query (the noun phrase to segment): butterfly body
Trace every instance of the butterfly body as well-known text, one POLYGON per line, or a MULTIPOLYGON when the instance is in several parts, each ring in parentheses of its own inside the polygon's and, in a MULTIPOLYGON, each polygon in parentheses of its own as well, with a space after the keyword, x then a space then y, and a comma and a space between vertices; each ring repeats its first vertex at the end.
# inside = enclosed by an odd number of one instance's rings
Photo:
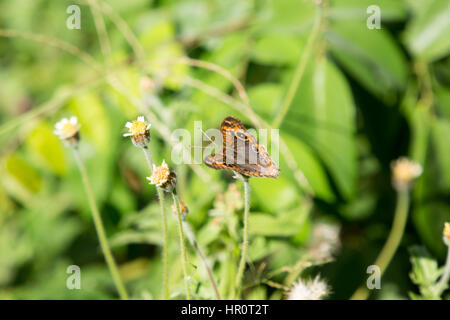
POLYGON ((233 117, 228 117, 223 120, 220 128, 223 139, 223 146, 222 153, 212 154, 206 157, 204 161, 207 166, 219 170, 231 170, 248 177, 267 177, 276 178, 280 171, 268 154, 264 146, 258 145, 255 137, 250 134, 239 120, 233 117))

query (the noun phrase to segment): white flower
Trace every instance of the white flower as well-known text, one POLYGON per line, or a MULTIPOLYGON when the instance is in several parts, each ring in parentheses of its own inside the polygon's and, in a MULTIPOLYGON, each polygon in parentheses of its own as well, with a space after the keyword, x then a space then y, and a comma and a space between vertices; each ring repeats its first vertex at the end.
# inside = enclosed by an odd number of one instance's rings
POLYGON ((320 279, 318 275, 314 280, 300 280, 293 285, 292 289, 288 292, 287 297, 288 300, 321 300, 329 294, 329 288, 326 282, 320 279))
POLYGON ((73 116, 70 119, 64 118, 55 124, 55 128, 54 133, 56 135, 62 140, 66 140, 75 137, 78 133, 80 128, 77 117, 73 116))
POLYGON ((153 166, 152 175, 146 179, 150 181, 149 183, 157 186, 163 189, 168 192, 170 192, 174 189, 176 182, 176 176, 175 172, 171 171, 168 166, 164 159, 161 165, 161 166, 156 167, 153 163, 153 166))
POLYGON ((144 116, 138 116, 136 121, 130 122, 126 122, 125 127, 129 129, 129 131, 123 135, 125 137, 144 134, 150 129, 151 125, 150 123, 146 124, 144 116))
POLYGON ((413 161, 405 157, 401 157, 391 163, 391 167, 393 172, 393 176, 392 178, 394 187, 398 190, 404 190, 410 188, 414 179, 418 178, 422 173, 422 168, 420 164, 413 161))
POLYGON ((340 247, 340 239, 339 237, 340 229, 339 225, 335 224, 319 222, 314 225, 312 233, 312 240, 309 246, 310 250, 310 253, 315 260, 322 261, 327 260, 332 258, 334 253, 338 251, 340 247))
POLYGON ((147 146, 150 141, 150 130, 151 124, 146 124, 144 116, 139 116, 136 121, 126 123, 124 126, 130 130, 122 136, 126 137, 130 136, 132 141, 135 146, 143 148, 147 147, 147 146))

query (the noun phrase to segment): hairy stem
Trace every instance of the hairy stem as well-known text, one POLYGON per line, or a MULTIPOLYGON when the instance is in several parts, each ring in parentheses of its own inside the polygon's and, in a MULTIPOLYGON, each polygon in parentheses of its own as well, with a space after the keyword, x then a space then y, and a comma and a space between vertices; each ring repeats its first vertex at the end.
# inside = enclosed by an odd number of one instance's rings
POLYGON ((445 289, 448 283, 450 276, 450 246, 448 246, 447 256, 446 261, 445 267, 442 275, 439 281, 436 285, 437 296, 438 295, 440 296, 445 289))
POLYGON ((101 216, 99 212, 89 180, 86 168, 85 167, 78 150, 79 149, 73 148, 75 158, 81 174, 83 183, 87 196, 93 219, 102 251, 112 276, 120 297, 123 300, 128 300, 128 294, 120 276, 120 274, 117 266, 108 243, 101 216))
POLYGON ((243 237, 243 241, 240 261, 235 281, 235 287, 234 292, 239 295, 240 289, 241 289, 242 281, 243 276, 246 262, 248 246, 248 242, 249 222, 248 224, 250 205, 250 192, 249 177, 243 177, 244 189, 244 220, 243 237))
POLYGON ((169 297, 169 293, 168 270, 168 237, 167 218, 164 205, 164 192, 160 187, 156 187, 158 195, 160 205, 161 217, 162 221, 163 239, 163 298, 167 300, 169 297))
MULTIPOLYGON (((409 190, 400 190, 397 194, 397 204, 392 227, 390 233, 386 242, 375 262, 374 265, 378 266, 380 270, 380 277, 382 276, 392 259, 400 244, 405 228, 407 220, 409 207, 409 190)), ((369 295, 369 291, 366 285, 363 285, 355 292, 351 298, 353 300, 363 300, 367 299, 369 295)))
POLYGON ((180 206, 179 200, 177 195, 175 191, 173 191, 172 194, 173 200, 176 208, 177 214, 177 218, 179 235, 180 241, 181 259, 184 276, 186 295, 187 300, 191 299, 190 295, 189 278, 187 270, 187 258, 185 244, 183 228, 182 221, 180 206))
POLYGON ((187 221, 183 221, 183 225, 186 233, 186 236, 191 244, 194 248, 201 259, 207 272, 209 280, 210 280, 212 286, 217 300, 221 300, 221 297, 216 283, 214 279, 212 271, 208 264, 207 260, 203 252, 199 246, 195 238, 195 236, 190 226, 187 221))
MULTIPOLYGON (((168 268, 168 238, 167 217, 165 212, 164 201, 164 193, 162 189, 156 186, 159 201, 160 205, 161 217, 162 221, 163 241, 163 298, 167 300, 169 297, 168 268)), ((142 149, 144 153, 147 164, 151 173, 152 173, 153 167, 152 156, 150 151, 147 146, 142 149)))

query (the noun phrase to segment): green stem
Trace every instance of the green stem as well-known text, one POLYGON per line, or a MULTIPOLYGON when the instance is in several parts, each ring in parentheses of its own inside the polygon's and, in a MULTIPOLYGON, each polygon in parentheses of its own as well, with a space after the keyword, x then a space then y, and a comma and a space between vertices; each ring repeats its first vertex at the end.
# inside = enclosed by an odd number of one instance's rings
POLYGON ((303 53, 298 63, 291 83, 288 89, 288 91, 281 107, 281 110, 274 120, 272 124, 272 128, 278 128, 281 124, 287 114, 298 88, 305 71, 308 62, 320 31, 322 16, 322 8, 318 6, 318 12, 316 15, 314 23, 312 30, 308 39, 303 53))
MULTIPOLYGON (((380 270, 380 277, 382 276, 391 261, 401 242, 407 221, 409 206, 409 190, 399 190, 397 196, 397 204, 392 227, 390 233, 386 242, 375 262, 374 265, 378 266, 380 270)), ((355 292, 351 298, 353 300, 364 300, 368 298, 369 292, 367 286, 363 285, 355 292)))
POLYGON ((163 237, 163 296, 166 301, 169 297, 169 293, 168 274, 168 237, 167 218, 164 205, 164 192, 160 187, 156 187, 160 204, 160 208, 162 221, 163 237))
POLYGON ((117 266, 108 243, 106 235, 102 221, 101 216, 97 207, 86 169, 79 153, 78 149, 73 148, 74 154, 75 159, 79 168, 91 211, 94 223, 102 251, 112 276, 120 297, 123 300, 128 300, 128 294, 120 276, 120 274, 117 266))
MULTIPOLYGON (((169 299, 169 292, 168 271, 168 235, 167 218, 165 210, 164 201, 164 193, 162 189, 156 186, 159 201, 160 205, 160 209, 162 222, 163 240, 163 297, 165 300, 169 299)), ((147 147, 142 148, 151 174, 153 170, 153 166, 152 157, 150 151, 147 147)))
POLYGON ((142 148, 148 165, 150 172, 151 174, 153 170, 153 166, 152 157, 150 151, 147 146, 146 148, 142 148))
POLYGON ((190 293, 189 282, 189 278, 187 270, 187 259, 185 245, 184 234, 183 230, 181 213, 179 200, 177 195, 175 191, 173 191, 172 194, 173 200, 176 208, 177 214, 178 227, 180 240, 181 259, 184 276, 186 295, 187 300, 191 300, 190 293))
POLYGON ((246 261, 248 246, 249 240, 248 242, 249 222, 248 224, 250 205, 250 192, 249 177, 243 177, 244 189, 244 222, 243 237, 243 241, 240 261, 235 281, 235 287, 234 292, 239 294, 241 287, 246 261))
POLYGON ((211 269, 208 264, 207 260, 203 252, 196 241, 194 233, 193 234, 192 229, 186 220, 183 223, 185 231, 186 231, 186 235, 189 241, 194 248, 201 259, 204 265, 215 294, 217 300, 221 300, 221 297, 211 269))
POLYGON ((445 267, 442 275, 439 281, 436 285, 436 287, 437 295, 440 296, 445 289, 450 277, 450 246, 448 246, 447 256, 446 261, 445 267))

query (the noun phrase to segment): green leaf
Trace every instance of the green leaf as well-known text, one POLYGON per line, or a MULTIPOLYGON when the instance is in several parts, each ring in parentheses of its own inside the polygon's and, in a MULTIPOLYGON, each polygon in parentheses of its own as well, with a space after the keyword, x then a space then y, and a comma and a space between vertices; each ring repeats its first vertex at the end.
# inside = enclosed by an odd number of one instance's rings
POLYGON ((21 201, 26 202, 35 193, 40 191, 43 183, 39 172, 20 156, 17 154, 12 154, 5 158, 3 162, 4 170, 4 174, 2 174, 2 178, 6 191, 21 201))
POLYGON ((298 167, 303 173, 308 181, 316 196, 330 202, 334 200, 335 196, 332 190, 325 170, 322 164, 317 157, 307 145, 300 140, 293 137, 293 136, 283 133, 283 138, 291 151, 298 165, 298 167))
POLYGON ((273 34, 264 36, 258 39, 252 48, 251 55, 252 59, 256 62, 262 64, 279 66, 286 65, 294 65, 297 63, 303 48, 302 44, 298 41, 298 37, 280 34, 278 35, 273 34))
POLYGON ((261 6, 255 24, 255 29, 262 33, 268 33, 273 32, 285 34, 293 34, 306 33, 311 27, 317 8, 317 6, 311 1, 281 0, 266 0, 261 6))
MULTIPOLYGON (((91 91, 77 96, 70 101, 68 105, 69 109, 73 110, 78 118, 81 127, 80 132, 81 136, 86 138, 91 141, 99 151, 106 152, 109 148, 109 142, 111 138, 110 125, 106 110, 97 94, 91 91)), ((119 134, 116 139, 120 139, 119 134)))
POLYGON ((350 197, 354 194, 357 180, 357 168, 355 126, 355 110, 350 89, 344 77, 334 65, 323 59, 309 65, 301 82, 291 107, 283 123, 281 130, 297 137, 313 149, 329 171, 331 176, 344 197, 350 197))
POLYGON ((301 197, 301 195, 294 186, 286 177, 279 175, 276 179, 262 178, 255 178, 250 181, 251 189, 251 193, 258 201, 258 203, 264 211, 273 212, 277 212, 281 210, 285 210, 293 207, 298 202, 301 197))
POLYGON ((145 33, 140 36, 140 40, 146 52, 149 52, 148 56, 149 62, 147 66, 157 77, 162 77, 164 84, 167 88, 175 90, 179 88, 183 78, 188 72, 189 68, 186 64, 178 63, 174 63, 174 59, 183 57, 184 55, 183 47, 175 41, 175 29, 173 23, 167 20, 160 20, 152 24, 145 33))
POLYGON ((439 184, 441 190, 450 191, 450 150, 448 142, 450 135, 450 121, 442 119, 437 119, 433 122, 432 127, 431 135, 435 149, 436 156, 436 160, 438 165, 438 173, 439 179, 435 182, 439 184))
POLYGON ((275 216, 259 213, 252 213, 249 218, 250 232, 251 235, 268 236, 287 237, 295 235, 301 232, 309 213, 309 208, 306 206, 299 207, 275 216))
POLYGON ((266 82, 254 86, 249 89, 248 93, 250 104, 255 110, 261 116, 268 120, 273 119, 278 109, 282 102, 283 96, 283 89, 281 85, 274 83, 266 82))
POLYGON ((448 36, 450 32, 450 6, 447 0, 431 0, 426 2, 426 5, 422 5, 419 10, 415 11, 415 15, 411 22, 407 27, 405 34, 405 40, 411 53, 415 56, 430 62, 448 55, 450 48, 450 37, 448 36))
POLYGON ((335 0, 331 2, 329 10, 330 17, 334 20, 337 19, 344 21, 353 20, 357 20, 365 22, 369 16, 366 9, 370 6, 375 5, 380 8, 381 16, 381 21, 396 21, 405 19, 407 16, 407 12, 404 4, 402 1, 382 0, 335 0))
POLYGON ((405 57, 398 45, 389 33, 383 29, 375 29, 371 30, 363 23, 355 21, 348 21, 344 22, 336 21, 331 24, 330 30, 326 35, 331 52, 341 65, 366 88, 374 94, 388 102, 392 102, 396 92, 405 87, 408 71, 405 57))
POLYGON ((439 299, 439 297, 434 294, 432 288, 441 274, 443 270, 439 270, 438 265, 436 260, 432 258, 424 247, 414 246, 409 249, 410 255, 411 255, 410 259, 412 266, 412 270, 410 274, 410 277, 413 282, 414 283, 419 286, 423 298, 428 299, 439 299))
POLYGON ((62 142, 54 134, 51 126, 44 122, 42 122, 34 128, 26 139, 26 144, 31 153, 42 166, 54 173, 61 176, 65 174, 67 170, 65 155, 62 142))

